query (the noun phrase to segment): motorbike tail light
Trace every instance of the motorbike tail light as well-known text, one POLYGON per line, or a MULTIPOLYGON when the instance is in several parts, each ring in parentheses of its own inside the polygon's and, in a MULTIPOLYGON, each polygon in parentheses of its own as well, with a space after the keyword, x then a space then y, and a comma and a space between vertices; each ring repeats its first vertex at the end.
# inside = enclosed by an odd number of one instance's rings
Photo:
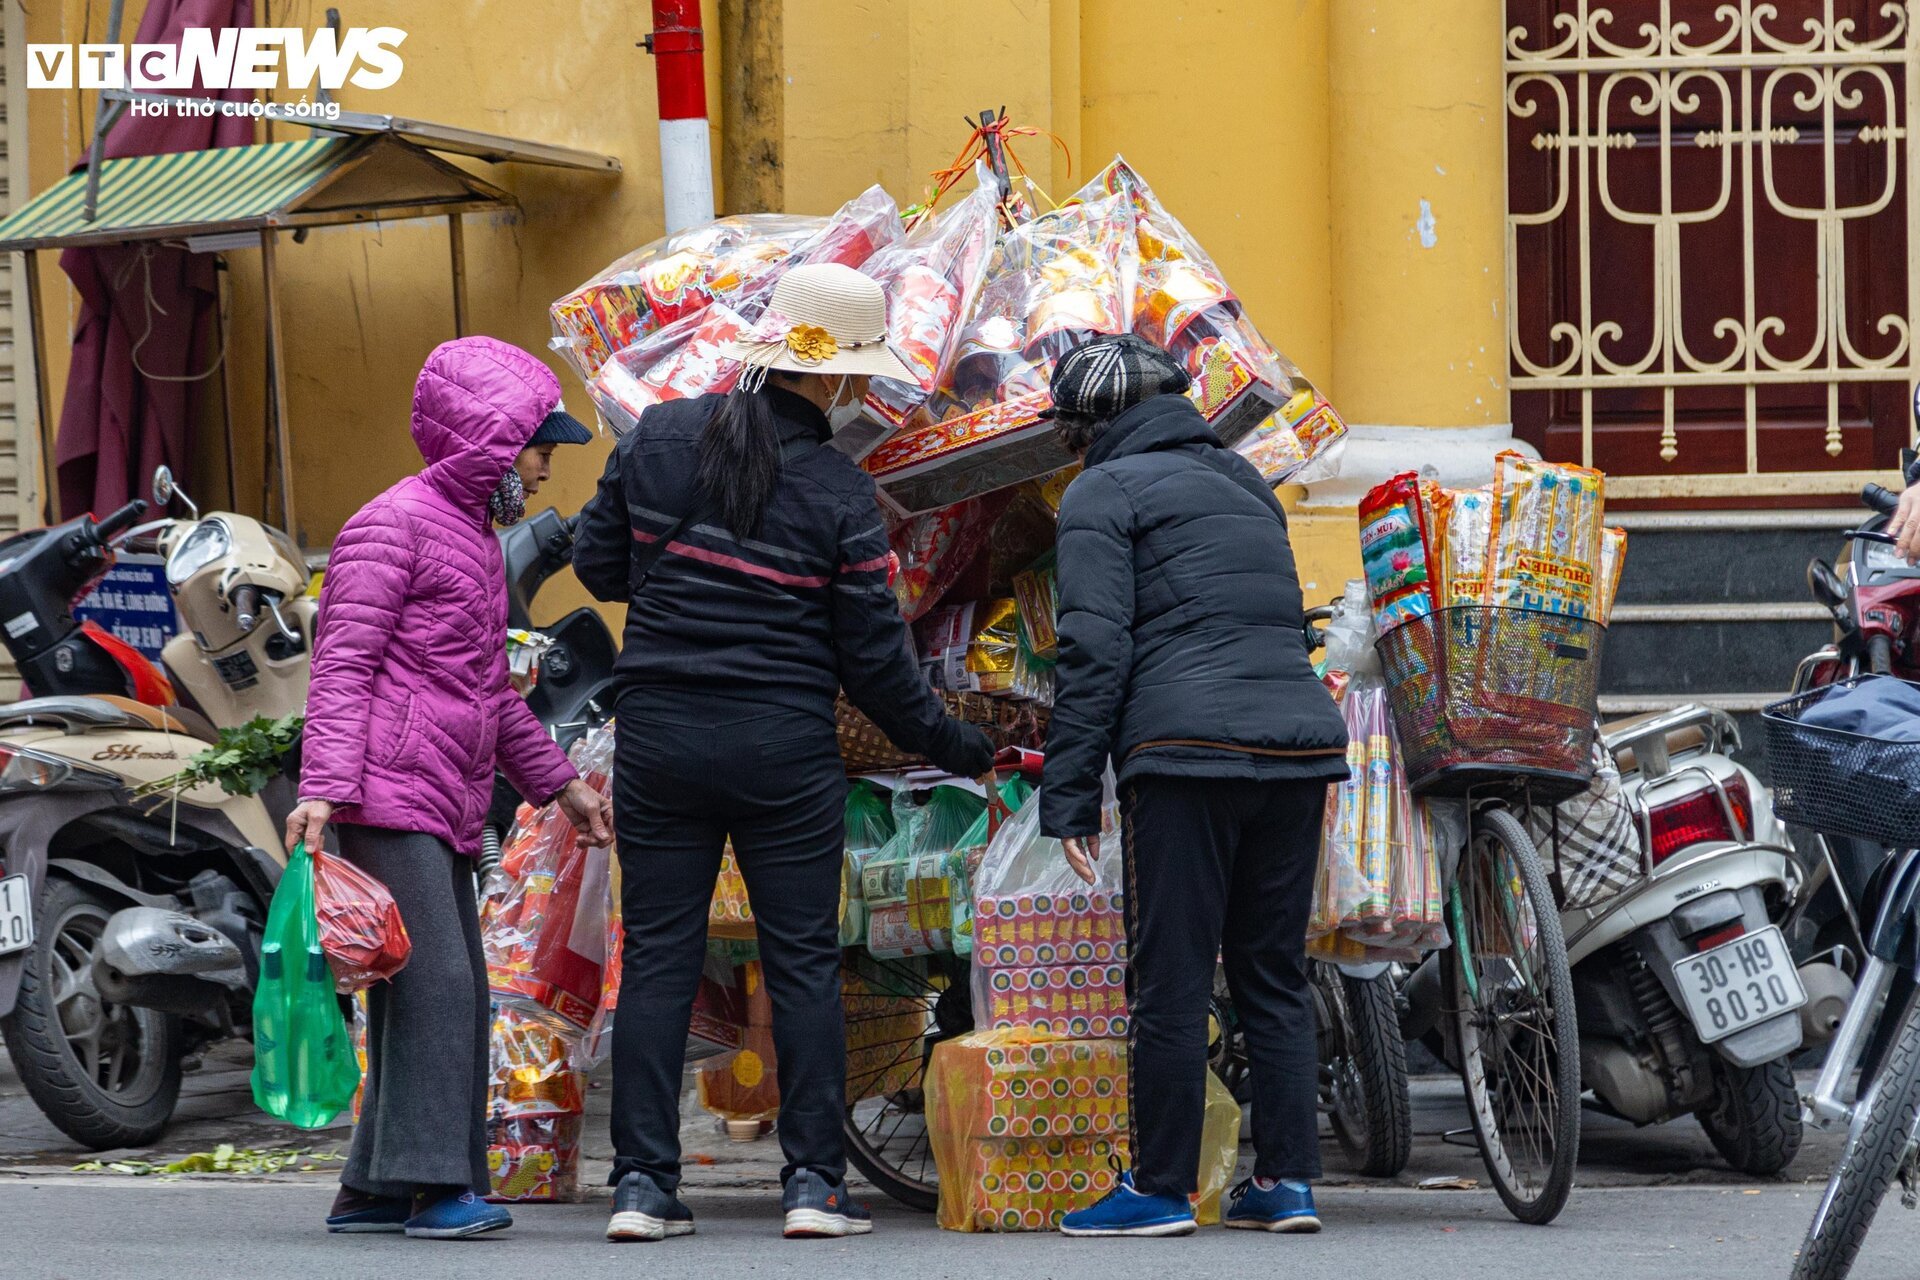
POLYGON ((1753 828, 1751 795, 1744 778, 1736 777, 1723 784, 1727 803, 1723 807, 1719 793, 1709 787, 1651 808, 1648 815, 1651 838, 1651 858, 1655 866, 1692 844, 1713 841, 1731 842, 1748 838, 1753 828))

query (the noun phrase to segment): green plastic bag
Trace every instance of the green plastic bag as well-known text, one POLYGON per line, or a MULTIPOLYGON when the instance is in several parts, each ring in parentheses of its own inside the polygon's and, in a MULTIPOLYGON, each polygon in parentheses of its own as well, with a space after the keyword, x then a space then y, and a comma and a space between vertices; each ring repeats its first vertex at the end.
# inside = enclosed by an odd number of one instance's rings
POLYGON ((839 942, 842 947, 865 945, 867 934, 867 908, 862 891, 862 873, 866 864, 895 833, 894 821, 886 796, 867 780, 856 780, 850 788, 845 811, 846 846, 845 851, 845 885, 846 908, 841 921, 839 942))
POLYGON ((985 811, 985 801, 960 787, 937 784, 920 804, 908 788, 895 792, 896 834, 862 869, 862 896, 868 908, 867 949, 876 957, 897 958, 953 951, 956 916, 971 901, 965 867, 957 853, 960 841, 985 811))
POLYGON ((302 844, 295 850, 270 903, 264 934, 260 976, 253 1004, 255 1052, 252 1087, 256 1105, 269 1114, 303 1129, 321 1129, 351 1105, 360 1077, 347 1026, 334 990, 334 977, 321 946, 316 914, 313 861, 302 844))

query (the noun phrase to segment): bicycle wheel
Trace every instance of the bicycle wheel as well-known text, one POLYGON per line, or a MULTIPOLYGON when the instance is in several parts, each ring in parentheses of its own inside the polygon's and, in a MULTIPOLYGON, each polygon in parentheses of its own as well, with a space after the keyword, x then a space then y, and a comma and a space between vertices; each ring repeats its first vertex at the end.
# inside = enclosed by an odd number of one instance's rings
POLYGON ((1328 1113, 1336 1139, 1363 1176, 1391 1177, 1403 1170, 1411 1155, 1412 1123, 1405 1044, 1400 1034, 1392 977, 1357 978, 1327 963, 1309 962, 1319 1026, 1319 1091, 1321 1108, 1328 1113))
POLYGON ((934 1044, 973 1030, 967 961, 948 955, 896 961, 874 957, 862 950, 848 950, 843 961, 845 1014, 848 1044, 847 1107, 843 1127, 849 1161, 889 1197, 910 1208, 931 1212, 938 1206, 938 1177, 925 1120, 925 1074, 934 1044))
POLYGON ((1563 938, 1547 878, 1525 829, 1511 813, 1494 807, 1477 813, 1449 907, 1454 943, 1450 968, 1462 1071, 1475 1135, 1493 1185, 1508 1210, 1523 1223, 1543 1224, 1558 1216, 1570 1193, 1578 1146, 1580 1075, 1572 983, 1563 938))
POLYGON ((1881 1203, 1908 1158, 1916 1121, 1920 1119, 1920 995, 1908 1000, 1901 1029, 1883 1065, 1856 1106, 1846 1146, 1810 1226, 1793 1271, 1793 1280, 1840 1280, 1847 1275, 1881 1203))

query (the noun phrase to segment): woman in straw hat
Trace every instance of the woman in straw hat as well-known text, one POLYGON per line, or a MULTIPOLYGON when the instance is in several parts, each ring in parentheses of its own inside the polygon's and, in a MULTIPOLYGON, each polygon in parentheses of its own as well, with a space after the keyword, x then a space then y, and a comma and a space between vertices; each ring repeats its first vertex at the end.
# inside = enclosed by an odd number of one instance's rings
POLYGON ((614 1029, 614 1208, 609 1238, 649 1240, 692 1233, 691 1212, 678 1200, 680 1084, 689 1022, 705 954, 708 908, 728 841, 749 889, 774 1017, 787 1236, 842 1236, 870 1231, 869 1215, 847 1196, 842 1135, 846 1070, 837 937, 847 786, 834 730, 834 699, 841 688, 897 744, 960 776, 988 769, 991 747, 979 730, 949 718, 919 672, 888 579, 889 547, 872 480, 828 441, 859 415, 869 377, 912 378, 886 344, 886 298, 877 282, 844 265, 797 266, 780 279, 761 321, 727 352, 745 366, 733 393, 660 403, 614 449, 596 495, 579 517, 573 567, 597 598, 629 602, 619 676, 614 800, 626 925, 621 1007, 614 1029))

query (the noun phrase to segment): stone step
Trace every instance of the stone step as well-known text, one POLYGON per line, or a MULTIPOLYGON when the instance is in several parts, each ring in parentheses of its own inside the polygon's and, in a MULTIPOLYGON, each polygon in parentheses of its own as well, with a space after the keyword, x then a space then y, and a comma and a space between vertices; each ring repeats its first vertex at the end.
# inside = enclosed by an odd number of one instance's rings
POLYGON ((1778 602, 1718 602, 1617 605, 1609 624, 1598 688, 1603 695, 1675 695, 1684 698, 1697 693, 1764 693, 1788 684, 1800 659, 1832 639, 1831 617, 1816 605, 1778 602))
POLYGON ((1628 553, 1617 598, 1620 604, 1798 601, 1808 600, 1804 574, 1810 558, 1832 559, 1844 553, 1840 533, 1868 518, 1864 508, 1809 511, 1622 513, 1611 521, 1628 531, 1628 553))

